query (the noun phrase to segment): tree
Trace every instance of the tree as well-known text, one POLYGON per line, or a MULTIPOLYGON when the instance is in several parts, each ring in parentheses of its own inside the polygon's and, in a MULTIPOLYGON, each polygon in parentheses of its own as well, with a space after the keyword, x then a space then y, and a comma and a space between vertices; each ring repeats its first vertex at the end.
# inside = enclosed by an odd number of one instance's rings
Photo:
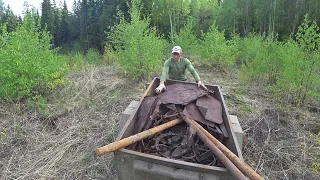
POLYGON ((42 4, 41 21, 41 28, 48 30, 52 35, 54 32, 54 25, 53 10, 51 5, 50 0, 43 0, 42 4))
POLYGON ((4 23, 4 18, 5 10, 3 0, 0 0, 0 24, 4 23))
POLYGON ((53 32, 52 32, 54 43, 55 46, 59 46, 60 45, 60 41, 58 35, 59 30, 60 32, 60 10, 57 8, 55 0, 53 0, 53 5, 52 9, 53 15, 53 32))
POLYGON ((69 26, 69 17, 66 1, 64 0, 63 8, 62 10, 61 25, 59 31, 59 40, 63 45, 63 43, 67 43, 68 42, 70 38, 69 35, 70 37, 69 26))
POLYGON ((50 39, 51 37, 48 32, 40 29, 39 23, 34 21, 34 13, 28 13, 24 18, 23 23, 15 31, 10 33, 6 31, 5 26, 3 26, 2 31, 3 32, 0 36, 0 57, 1 61, 0 72, 0 82, 1 86, 0 91, 0 98, 11 101, 26 98, 35 95, 44 94, 44 93, 62 83, 65 76, 64 62, 64 58, 57 56, 56 51, 50 49, 50 39))
POLYGON ((19 24, 19 18, 16 16, 14 14, 9 5, 8 5, 6 9, 5 10, 5 14, 3 16, 3 22, 6 23, 7 31, 10 32, 14 31, 18 26, 19 24))
POLYGON ((82 46, 83 53, 85 53, 86 54, 89 48, 88 28, 88 5, 87 0, 83 0, 81 4, 80 13, 80 39, 82 46))
POLYGON ((120 23, 112 28, 110 34, 110 38, 114 49, 111 53, 116 61, 118 63, 124 68, 125 74, 135 79, 140 79, 140 80, 148 78, 152 72, 159 69, 162 57, 164 44, 162 40, 158 37, 155 29, 150 27, 150 19, 141 19, 140 8, 141 7, 138 0, 132 0, 132 6, 129 11, 130 15, 130 22, 126 22, 124 16, 120 12, 120 23))

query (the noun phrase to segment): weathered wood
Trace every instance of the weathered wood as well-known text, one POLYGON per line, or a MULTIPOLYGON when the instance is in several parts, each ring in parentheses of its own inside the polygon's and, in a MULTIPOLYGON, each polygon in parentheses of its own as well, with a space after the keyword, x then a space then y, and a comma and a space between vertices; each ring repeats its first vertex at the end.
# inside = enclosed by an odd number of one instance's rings
POLYGON ((155 127, 144 131, 126 138, 122 139, 119 141, 114 142, 102 147, 96 149, 96 154, 99 155, 103 155, 123 148, 127 146, 143 139, 150 136, 160 132, 164 130, 174 126, 182 122, 182 120, 178 119, 176 119, 169 122, 155 127))
POLYGON ((190 126, 192 126, 196 128, 197 134, 200 138, 206 145, 216 156, 221 162, 228 170, 233 176, 235 179, 242 180, 247 180, 246 176, 224 155, 213 143, 200 128, 193 123, 192 120, 185 116, 184 114, 180 113, 179 114, 186 123, 190 126))
POLYGON ((263 178, 248 165, 243 161, 240 159, 232 152, 219 141, 206 130, 194 120, 191 120, 194 125, 195 126, 201 130, 214 144, 219 150, 223 152, 223 153, 234 165, 238 167, 238 169, 242 172, 248 177, 252 180, 263 180, 263 178))

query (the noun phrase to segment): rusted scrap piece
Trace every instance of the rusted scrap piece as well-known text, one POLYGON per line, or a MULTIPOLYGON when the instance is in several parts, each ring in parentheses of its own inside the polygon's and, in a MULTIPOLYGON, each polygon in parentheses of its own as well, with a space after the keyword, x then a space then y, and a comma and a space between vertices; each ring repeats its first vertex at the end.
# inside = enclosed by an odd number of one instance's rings
POLYGON ((196 158, 209 150, 198 137, 199 136, 195 136, 195 128, 189 128, 185 122, 180 124, 172 127, 168 129, 142 140, 137 143, 137 148, 134 150, 142 153, 146 153, 163 157, 170 158, 196 163, 212 166, 218 166, 222 167, 223 165, 216 159, 214 155, 208 157, 204 159, 202 158, 196 158))
POLYGON ((206 96, 199 97, 196 102, 196 104, 202 114, 206 120, 216 123, 221 124, 223 123, 222 114, 222 107, 220 102, 210 95, 206 95, 206 96))
POLYGON ((182 120, 178 119, 177 119, 169 122, 147 130, 142 132, 123 139, 119 141, 114 142, 105 146, 98 148, 97 147, 96 154, 98 155, 102 155, 118 150, 127 146, 143 139, 150 136, 160 132, 171 127, 176 125, 182 122, 182 120))
MULTIPOLYGON (((190 118, 202 123, 206 125, 207 125, 210 130, 210 132, 214 132, 216 136, 218 136, 220 141, 223 141, 224 138, 228 137, 228 134, 221 131, 219 125, 211 121, 206 120, 203 115, 200 111, 198 107, 197 106, 195 101, 193 101, 188 104, 187 104, 183 110, 183 114, 190 118)), ((201 98, 203 98, 202 96, 201 98)))
POLYGON ((162 93, 159 95, 160 97, 159 101, 161 101, 161 104, 176 104, 185 105, 192 101, 196 100, 196 99, 205 95, 209 94, 209 92, 201 88, 198 88, 196 84, 182 84, 178 83, 180 84, 174 84, 166 86, 166 91, 162 93))
POLYGON ((158 98, 157 96, 150 96, 146 97, 142 100, 141 107, 139 108, 137 121, 135 125, 135 130, 134 132, 135 134, 141 132, 146 124, 149 120, 149 118, 156 107, 156 105, 158 98))
MULTIPOLYGON (((219 141, 194 120, 190 120, 192 124, 204 134, 206 134, 205 135, 219 150, 221 150, 226 157, 231 160, 233 164, 237 166, 237 168, 252 180, 263 180, 263 178, 249 166, 243 161, 240 159, 232 152, 219 141)), ((197 132, 198 134, 198 131, 197 132)))
MULTIPOLYGON (((192 101, 196 100, 199 97, 209 94, 209 90, 208 92, 201 88, 198 88, 196 84, 174 84, 166 86, 166 91, 156 96, 145 97, 142 102, 138 112, 138 119, 136 125, 135 123, 135 128, 134 133, 138 133, 142 131, 150 128, 154 120, 157 120, 157 116, 163 115, 160 108, 161 105, 166 105, 169 109, 174 107, 175 104, 185 105, 192 101)), ((175 108, 171 110, 176 111, 175 108)))
POLYGON ((182 113, 179 113, 179 114, 182 118, 189 126, 193 126, 196 128, 197 134, 201 139, 209 148, 223 164, 234 177, 239 180, 247 180, 247 179, 243 173, 224 155, 213 143, 206 135, 202 130, 201 130, 187 117, 182 113))

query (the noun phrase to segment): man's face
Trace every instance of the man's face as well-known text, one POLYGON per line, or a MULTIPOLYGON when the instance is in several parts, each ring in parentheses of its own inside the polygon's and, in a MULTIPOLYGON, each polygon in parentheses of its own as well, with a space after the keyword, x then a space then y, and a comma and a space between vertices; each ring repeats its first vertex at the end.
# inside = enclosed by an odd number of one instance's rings
POLYGON ((181 56, 181 54, 177 53, 173 53, 172 52, 173 58, 175 61, 179 61, 179 60, 181 56))

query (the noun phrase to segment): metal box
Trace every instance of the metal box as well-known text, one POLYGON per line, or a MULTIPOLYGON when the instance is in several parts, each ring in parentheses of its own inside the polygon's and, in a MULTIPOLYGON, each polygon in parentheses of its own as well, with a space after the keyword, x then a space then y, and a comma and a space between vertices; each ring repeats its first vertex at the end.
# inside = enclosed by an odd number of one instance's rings
MULTIPOLYGON (((229 180, 234 179, 230 173, 224 168, 193 163, 146 154, 127 149, 122 149, 114 153, 115 165, 118 175, 119 180, 229 180)), ((215 91, 214 96, 222 105, 222 117, 229 136, 223 143, 227 147, 236 155, 241 159, 243 159, 239 146, 232 128, 232 126, 230 118, 220 87, 216 85, 206 85, 209 89, 215 91)), ((119 140, 133 135, 134 127, 137 117, 138 108, 136 108, 132 115, 129 118, 124 125, 117 138, 119 140)), ((145 92, 138 105, 140 106, 144 97, 152 94, 160 82, 159 78, 155 78, 151 83, 145 92)), ((184 83, 191 84, 186 82, 167 80, 165 84, 184 83)))

